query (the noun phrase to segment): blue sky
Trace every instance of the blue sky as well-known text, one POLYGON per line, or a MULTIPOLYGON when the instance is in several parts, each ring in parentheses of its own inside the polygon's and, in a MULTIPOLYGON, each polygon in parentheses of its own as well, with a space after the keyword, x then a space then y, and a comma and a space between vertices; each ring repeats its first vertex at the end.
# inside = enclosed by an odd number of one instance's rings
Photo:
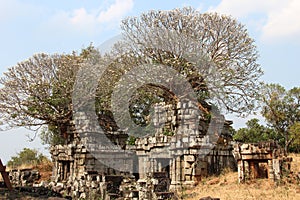
MULTIPOLYGON (((217 12, 233 16, 246 26, 251 37, 255 39, 260 56, 259 62, 265 74, 261 79, 267 82, 278 83, 289 89, 295 86, 300 87, 300 68, 298 62, 300 54, 300 1, 296 0, 242 0, 194 0, 190 1, 170 0, 154 0, 150 1, 136 0, 59 0, 46 1, 28 0, 0 0, 0 73, 6 72, 7 68, 26 59, 36 53, 67 53, 88 46, 91 42, 97 46, 120 32, 119 28, 120 20, 127 16, 136 16, 148 10, 168 10, 179 7, 191 6, 202 12, 217 12)), ((13 155, 25 147, 35 148, 46 153, 38 138, 33 142, 28 142, 27 133, 33 137, 34 134, 25 129, 15 129, 10 131, 1 132, 0 147, 0 158, 5 162, 13 155)), ((235 128, 243 126, 245 119, 235 119, 235 128)))

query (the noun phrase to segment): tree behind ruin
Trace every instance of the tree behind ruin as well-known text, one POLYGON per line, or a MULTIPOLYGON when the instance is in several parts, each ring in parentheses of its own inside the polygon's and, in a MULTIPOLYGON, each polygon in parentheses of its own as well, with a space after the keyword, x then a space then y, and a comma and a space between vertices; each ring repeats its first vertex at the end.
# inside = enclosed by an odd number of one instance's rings
MULTIPOLYGON (((201 13, 191 8, 184 8, 167 11, 150 11, 137 17, 130 17, 124 20, 121 25, 123 37, 123 40, 115 46, 113 50, 116 63, 111 65, 111 69, 116 68, 112 71, 118 72, 112 76, 109 74, 103 78, 103 82, 108 82, 102 87, 106 89, 99 88, 100 98, 105 98, 109 99, 113 89, 109 90, 107 88, 116 83, 122 75, 136 67, 143 64, 159 64, 171 67, 186 78, 192 86, 200 101, 205 100, 213 100, 213 104, 226 111, 236 113, 243 114, 248 113, 254 109, 255 105, 255 97, 259 90, 259 79, 263 72, 257 62, 258 54, 253 39, 249 37, 246 28, 232 17, 213 13, 201 13)), ((153 84, 143 91, 149 91, 152 86, 153 93, 162 93, 154 91, 153 84)), ((104 102, 101 106, 106 107, 104 102)))
POLYGON ((288 151, 290 146, 294 143, 295 145, 299 144, 300 133, 299 132, 300 110, 300 88, 296 87, 289 90, 287 90, 279 84, 264 84, 262 92, 260 98, 262 106, 262 110, 261 112, 269 126, 273 128, 281 138, 283 142, 281 143, 284 147, 286 154, 288 151))
MULTIPOLYGON (((258 81, 263 72, 257 62, 258 54, 253 40, 249 36, 244 26, 231 17, 212 13, 202 14, 192 8, 185 8, 168 11, 151 11, 138 17, 131 17, 124 20, 121 26, 124 38, 105 58, 111 60, 103 77, 100 77, 97 94, 91 94, 91 98, 97 97, 96 109, 100 122, 104 121, 106 116, 113 118, 109 104, 112 92, 120 77, 130 70, 144 63, 155 63, 170 66, 187 79, 193 88, 198 97, 200 104, 205 104, 203 100, 213 99, 213 103, 227 111, 241 114, 251 111, 255 106, 255 97, 259 88, 258 81)), ((88 55, 89 48, 80 54, 60 55, 53 55, 39 54, 10 68, 0 80, 3 86, 0 91, 0 108, 2 124, 8 127, 18 127, 23 126, 29 128, 36 126, 47 125, 57 131, 60 136, 66 134, 65 126, 69 123, 73 116, 72 94, 77 71, 84 66, 84 62, 89 59, 88 55)), ((170 101, 175 97, 170 91, 165 91, 162 87, 155 85, 148 85, 140 90, 144 95, 137 95, 132 97, 133 104, 140 105, 147 102, 147 108, 150 101, 142 101, 146 98, 170 101)), ((132 106, 132 113, 136 112, 132 106)))

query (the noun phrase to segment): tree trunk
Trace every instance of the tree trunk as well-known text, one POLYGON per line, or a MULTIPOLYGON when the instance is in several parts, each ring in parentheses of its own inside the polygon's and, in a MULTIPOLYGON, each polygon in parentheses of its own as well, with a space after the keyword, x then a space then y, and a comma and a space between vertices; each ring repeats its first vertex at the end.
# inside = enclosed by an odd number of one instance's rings
POLYGON ((285 136, 285 144, 284 151, 284 155, 287 156, 288 152, 289 143, 288 138, 288 134, 286 131, 285 136))
MULTIPOLYGON (((289 152, 289 148, 290 144, 294 141, 293 139, 289 139, 290 140, 286 140, 285 145, 285 153, 286 157, 289 152)), ((288 138, 287 136, 286 139, 288 139, 288 138)))
POLYGON ((68 125, 66 124, 61 124, 60 127, 60 134, 64 140, 64 143, 67 144, 68 142, 68 133, 67 128, 68 130, 68 125))

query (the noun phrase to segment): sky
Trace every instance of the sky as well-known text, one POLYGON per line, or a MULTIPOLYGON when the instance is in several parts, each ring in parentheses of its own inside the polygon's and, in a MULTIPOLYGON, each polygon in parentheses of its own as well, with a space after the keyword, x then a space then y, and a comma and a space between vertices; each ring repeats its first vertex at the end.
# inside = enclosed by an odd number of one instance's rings
MULTIPOLYGON (((97 46, 120 33, 120 21, 124 18, 130 16, 137 16, 149 10, 169 10, 186 6, 190 6, 202 12, 216 12, 232 16, 245 25, 250 35, 255 41, 260 56, 259 63, 265 73, 261 80, 270 83, 278 83, 288 89, 300 86, 300 68, 298 62, 300 54, 300 0, 294 0, 208 0, 153 0, 149 1, 137 0, 56 0, 48 1, 26 0, 0 0, 0 75, 9 68, 37 53, 69 53, 73 51, 78 51, 92 43, 97 46)), ((32 142, 29 141, 28 135, 32 138, 35 134, 25 129, 20 128, 0 132, 0 158, 5 163, 14 155, 25 147, 34 148, 48 155, 47 147, 42 145, 38 137, 32 142)), ((234 118, 234 128, 242 127, 247 119, 234 118)))

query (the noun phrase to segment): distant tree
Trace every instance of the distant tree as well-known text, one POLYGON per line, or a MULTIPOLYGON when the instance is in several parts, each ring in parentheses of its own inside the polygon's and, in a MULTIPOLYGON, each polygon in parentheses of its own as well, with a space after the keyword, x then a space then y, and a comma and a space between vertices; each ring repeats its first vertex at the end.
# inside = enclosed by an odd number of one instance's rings
POLYGON ((300 135, 298 131, 300 119, 300 88, 295 87, 289 90, 287 90, 283 87, 278 84, 265 84, 262 91, 260 96, 262 104, 262 114, 265 118, 267 122, 271 127, 275 129, 278 134, 284 139, 284 147, 286 152, 288 152, 289 146, 294 142, 298 142, 300 135))
POLYGON ((34 149, 24 148, 23 150, 18 153, 17 152, 17 156, 14 156, 8 161, 7 166, 14 168, 14 167, 18 167, 22 165, 37 165, 41 163, 47 161, 48 163, 49 159, 48 158, 34 149))
POLYGON ((247 143, 255 143, 265 141, 273 140, 277 140, 278 138, 275 131, 272 129, 259 124, 259 120, 256 118, 252 119, 250 119, 250 120, 246 122, 246 128, 241 128, 238 130, 236 132, 233 136, 233 138, 235 141, 247 143))
POLYGON ((291 145, 290 146, 289 150, 295 152, 300 152, 300 122, 297 122, 291 126, 288 131, 289 131, 291 139, 292 137, 293 139, 293 141, 291 145))

